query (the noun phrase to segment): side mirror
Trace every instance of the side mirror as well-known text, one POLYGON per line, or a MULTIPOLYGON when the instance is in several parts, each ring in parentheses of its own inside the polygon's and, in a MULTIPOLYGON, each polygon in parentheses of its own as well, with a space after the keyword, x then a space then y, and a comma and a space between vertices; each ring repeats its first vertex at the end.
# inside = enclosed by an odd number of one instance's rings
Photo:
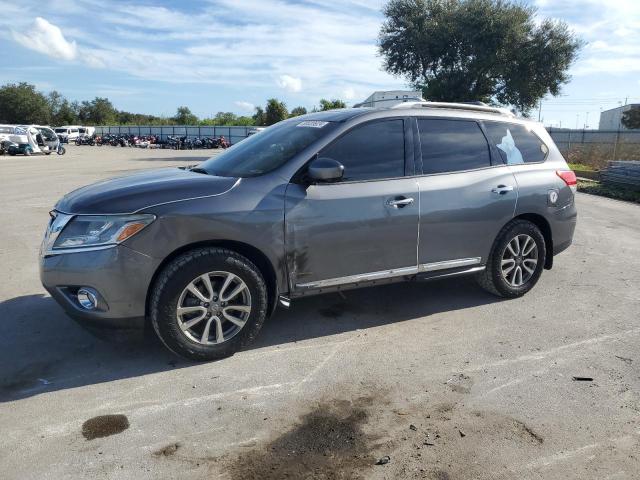
POLYGON ((311 162, 308 168, 308 175, 311 180, 315 182, 333 182, 341 180, 344 174, 344 166, 339 162, 333 159, 325 157, 315 159, 311 162))

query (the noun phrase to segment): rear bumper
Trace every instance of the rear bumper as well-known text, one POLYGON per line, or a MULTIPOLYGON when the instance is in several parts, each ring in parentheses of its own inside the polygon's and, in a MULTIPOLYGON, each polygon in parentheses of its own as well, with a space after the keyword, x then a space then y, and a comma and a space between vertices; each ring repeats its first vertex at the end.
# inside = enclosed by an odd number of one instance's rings
POLYGON ((40 274, 42 283, 45 288, 70 317, 91 327, 104 327, 116 329, 137 329, 144 326, 147 290, 158 265, 156 260, 124 246, 119 246, 104 250, 56 255, 40 258, 40 274), (99 301, 96 310, 85 310, 77 301, 76 292, 81 287, 88 287, 97 292, 99 301))
POLYGON ((571 204, 554 212, 548 217, 550 224, 553 242, 553 255, 555 256, 568 248, 572 243, 577 221, 577 210, 574 201, 571 204))

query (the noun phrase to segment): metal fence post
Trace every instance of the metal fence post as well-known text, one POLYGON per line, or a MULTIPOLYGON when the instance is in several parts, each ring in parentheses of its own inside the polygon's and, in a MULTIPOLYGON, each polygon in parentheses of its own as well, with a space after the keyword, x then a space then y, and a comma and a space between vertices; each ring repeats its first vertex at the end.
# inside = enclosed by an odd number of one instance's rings
POLYGON ((615 139, 613 152, 613 156, 612 160, 616 161, 617 150, 620 137, 620 129, 618 128, 615 139))

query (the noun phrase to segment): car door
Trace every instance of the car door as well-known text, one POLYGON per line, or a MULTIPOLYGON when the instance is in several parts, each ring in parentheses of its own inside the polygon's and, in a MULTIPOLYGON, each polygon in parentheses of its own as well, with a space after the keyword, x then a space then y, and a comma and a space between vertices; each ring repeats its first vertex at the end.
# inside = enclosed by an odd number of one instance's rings
POLYGON ((287 187, 285 215, 287 265, 291 292, 381 279, 415 272, 417 267, 418 191, 416 179, 404 176, 406 172, 413 174, 413 141, 405 141, 405 119, 383 119, 355 126, 319 152, 319 156, 338 160, 344 167, 344 177, 340 182, 310 184, 292 183, 287 187))
POLYGON ((475 268, 485 263, 493 243, 501 228, 513 217, 518 194, 517 184, 512 173, 497 155, 492 155, 493 149, 489 144, 480 124, 472 120, 433 118, 418 118, 417 123, 422 173, 418 178, 420 193, 420 230, 418 260, 420 272, 427 272, 454 268, 458 269, 475 268))

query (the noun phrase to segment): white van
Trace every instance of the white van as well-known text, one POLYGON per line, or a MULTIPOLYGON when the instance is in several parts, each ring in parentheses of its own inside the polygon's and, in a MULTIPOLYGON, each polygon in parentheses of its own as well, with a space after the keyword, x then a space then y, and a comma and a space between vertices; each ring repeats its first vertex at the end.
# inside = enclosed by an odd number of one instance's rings
POLYGON ((82 126, 78 128, 79 130, 79 135, 83 135, 92 136, 95 134, 95 127, 86 126, 82 126))
POLYGON ((54 129, 56 134, 60 139, 64 143, 68 143, 77 139, 80 134, 80 126, 61 126, 54 129))

